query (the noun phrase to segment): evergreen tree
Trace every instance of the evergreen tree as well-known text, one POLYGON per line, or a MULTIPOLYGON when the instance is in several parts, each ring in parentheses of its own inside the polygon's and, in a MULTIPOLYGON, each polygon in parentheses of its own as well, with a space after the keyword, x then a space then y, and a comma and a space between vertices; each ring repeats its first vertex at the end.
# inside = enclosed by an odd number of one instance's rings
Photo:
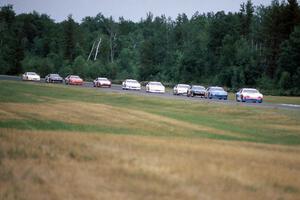
POLYGON ((68 18, 68 20, 63 22, 64 34, 64 58, 68 60, 73 61, 75 58, 76 37, 75 28, 76 30, 76 24, 73 19, 71 15, 69 15, 68 18))
POLYGON ((289 94, 298 95, 300 95, 300 50, 299 52, 300 46, 300 26, 297 26, 294 31, 286 42, 284 42, 281 48, 281 53, 279 59, 279 64, 280 68, 278 71, 279 81, 279 85, 282 89, 287 90, 291 90, 286 92, 289 94))
POLYGON ((94 78, 100 76, 106 76, 111 79, 137 78, 141 80, 155 80, 173 83, 184 82, 210 85, 218 84, 233 88, 246 86, 253 87, 261 87, 270 91, 285 94, 300 95, 299 41, 300 11, 298 2, 294 0, 281 1, 275 0, 268 6, 254 7, 251 0, 247 0, 241 7, 240 11, 235 13, 220 11, 216 13, 201 14, 197 12, 190 18, 184 13, 180 14, 173 20, 163 15, 155 18, 152 13, 147 13, 146 18, 135 23, 122 17, 115 21, 112 17, 106 17, 100 13, 93 17, 85 17, 80 24, 73 20, 71 15, 61 23, 56 23, 49 16, 35 12, 16 15, 11 5, 3 6, 0 10, 0 73, 17 75, 27 70, 34 70, 42 75, 49 73, 58 72, 65 76, 73 72, 86 78, 94 78), (97 44, 101 37, 97 59, 87 60, 89 52, 94 59, 97 44))

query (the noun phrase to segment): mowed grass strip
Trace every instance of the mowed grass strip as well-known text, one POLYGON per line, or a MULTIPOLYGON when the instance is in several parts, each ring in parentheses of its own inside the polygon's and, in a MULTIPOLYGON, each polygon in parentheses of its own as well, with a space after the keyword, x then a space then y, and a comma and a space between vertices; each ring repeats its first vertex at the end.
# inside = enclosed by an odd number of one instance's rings
POLYGON ((156 135, 165 136, 177 136, 190 137, 200 135, 210 137, 218 137, 238 140, 242 135, 233 132, 220 130, 212 127, 195 124, 170 118, 159 115, 131 109, 117 107, 101 104, 71 101, 56 101, 49 103, 35 104, 13 103, 0 103, 0 112, 5 113, 11 113, 10 117, 15 115, 16 119, 9 117, 0 122, 0 127, 7 128, 38 130, 63 130, 89 132, 102 132, 120 134, 156 135))
POLYGON ((255 199, 259 200, 270 199, 297 199, 300 194, 300 159, 299 155, 300 149, 296 147, 251 143, 235 142, 196 138, 140 136, 91 133, 87 134, 73 131, 54 131, 2 129, 0 131, 0 199, 92 199, 167 199, 205 199, 222 199, 226 200, 239 199, 255 199))
POLYGON ((84 132, 95 132, 95 131, 120 134, 127 134, 167 136, 203 137, 226 140, 248 141, 264 143, 292 145, 298 145, 300 142, 300 128, 299 124, 300 114, 298 111, 288 111, 282 110, 225 105, 201 101, 197 102, 178 100, 170 100, 159 98, 116 93, 99 92, 102 90, 89 89, 77 87, 67 87, 60 85, 52 85, 4 81, 0 81, 0 127, 5 128, 13 128, 38 130, 42 128, 52 130, 56 128, 58 130, 74 130, 78 129, 84 132))

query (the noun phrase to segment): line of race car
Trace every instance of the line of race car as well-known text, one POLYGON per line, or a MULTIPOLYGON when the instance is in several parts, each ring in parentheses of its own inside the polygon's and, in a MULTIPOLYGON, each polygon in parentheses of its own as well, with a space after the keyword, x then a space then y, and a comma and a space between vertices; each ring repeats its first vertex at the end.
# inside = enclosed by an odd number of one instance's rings
MULTIPOLYGON (((188 97, 200 96, 202 98, 226 100, 228 99, 228 93, 221 87, 213 86, 206 88, 200 85, 176 84, 173 89, 173 95, 185 95, 188 97)), ((254 102, 263 103, 263 96, 257 89, 251 88, 241 88, 235 95, 236 101, 241 102, 254 102)), ((83 79, 76 75, 69 75, 64 79, 58 74, 48 74, 45 78, 45 82, 50 83, 61 83, 65 82, 66 85, 83 85, 83 79)), ((153 93, 165 93, 165 87, 161 82, 153 81, 149 81, 146 86, 146 92, 153 93)), ((141 90, 141 84, 137 80, 131 79, 127 79, 122 82, 122 90, 141 90)), ((111 87, 111 82, 107 78, 101 77, 97 77, 93 82, 93 87, 111 87)), ((25 72, 22 76, 22 80, 35 81, 40 81, 41 79, 39 75, 34 72, 25 72)))

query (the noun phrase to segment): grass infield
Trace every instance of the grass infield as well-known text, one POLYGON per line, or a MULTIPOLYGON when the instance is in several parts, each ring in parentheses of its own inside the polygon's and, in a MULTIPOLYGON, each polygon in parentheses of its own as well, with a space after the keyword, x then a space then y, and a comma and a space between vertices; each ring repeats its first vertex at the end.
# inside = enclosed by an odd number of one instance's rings
POLYGON ((61 85, 0 81, 0 199, 154 199, 297 199, 300 194, 300 123, 300 111, 234 105, 225 105, 212 102, 175 100, 153 97, 117 93, 101 92, 101 89, 83 89, 79 87, 68 87, 61 85))

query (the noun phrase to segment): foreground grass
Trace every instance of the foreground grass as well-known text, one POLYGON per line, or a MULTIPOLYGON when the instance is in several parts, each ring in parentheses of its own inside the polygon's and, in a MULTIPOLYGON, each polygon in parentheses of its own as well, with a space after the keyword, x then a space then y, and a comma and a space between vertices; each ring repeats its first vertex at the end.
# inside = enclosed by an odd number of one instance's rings
POLYGON ((175 100, 102 92, 92 89, 54 85, 0 81, 0 199, 205 199, 297 199, 300 194, 300 167, 299 147, 300 139, 299 111, 269 109, 238 106, 228 106, 216 103, 175 100))
POLYGON ((57 132, 49 131, 27 131, 7 129, 2 129, 0 136, 1 155, 0 160, 0 199, 28 199, 32 200, 47 199, 197 199, 222 199, 226 200, 239 199, 297 199, 300 194, 299 148, 273 145, 250 144, 235 142, 226 142, 215 140, 182 138, 174 137, 170 138, 150 136, 137 136, 93 133, 86 134, 64 131, 57 132))

